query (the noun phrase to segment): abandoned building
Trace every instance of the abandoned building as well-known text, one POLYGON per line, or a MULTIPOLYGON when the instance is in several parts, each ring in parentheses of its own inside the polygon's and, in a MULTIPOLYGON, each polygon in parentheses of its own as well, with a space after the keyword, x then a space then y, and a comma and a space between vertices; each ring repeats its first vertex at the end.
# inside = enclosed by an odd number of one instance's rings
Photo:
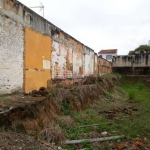
POLYGON ((86 76, 93 75, 99 75, 107 73, 111 73, 112 69, 111 63, 105 59, 99 58, 95 52, 90 48, 68 34, 47 20, 40 16, 30 9, 18 1, 10 0, 0 0, 0 62, 0 93, 11 93, 15 91, 30 92, 30 91, 39 89, 41 87, 46 87, 50 86, 54 84, 56 80, 61 82, 65 84, 70 84, 79 81, 86 76))

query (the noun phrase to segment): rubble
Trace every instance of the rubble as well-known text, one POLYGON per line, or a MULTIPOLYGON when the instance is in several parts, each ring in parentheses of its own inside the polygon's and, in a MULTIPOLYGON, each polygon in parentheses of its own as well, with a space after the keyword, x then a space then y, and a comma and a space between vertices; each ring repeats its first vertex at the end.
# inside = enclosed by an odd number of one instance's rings
POLYGON ((101 110, 97 112, 103 114, 104 114, 107 119, 113 119, 117 118, 116 115, 116 113, 122 113, 130 115, 132 115, 133 110, 134 111, 138 111, 139 110, 135 107, 130 107, 126 108, 114 108, 110 110, 101 110))
POLYGON ((113 147, 113 150, 123 150, 127 149, 136 150, 149 150, 148 145, 144 143, 141 139, 137 138, 135 141, 131 141, 124 143, 119 144, 119 145, 113 147))

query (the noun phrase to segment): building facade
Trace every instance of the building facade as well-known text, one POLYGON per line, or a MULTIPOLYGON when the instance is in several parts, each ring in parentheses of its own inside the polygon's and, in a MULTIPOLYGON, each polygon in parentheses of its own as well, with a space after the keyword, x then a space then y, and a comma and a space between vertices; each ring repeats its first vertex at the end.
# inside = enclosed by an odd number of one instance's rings
POLYGON ((53 24, 47 20, 37 14, 27 7, 21 3, 17 1, 11 0, 0 0, 0 73, 0 93, 12 93, 16 91, 26 92, 27 93, 33 90, 37 90, 41 87, 45 87, 50 86, 57 81, 61 82, 65 84, 71 84, 79 81, 86 76, 93 75, 98 75, 106 73, 110 73, 112 69, 110 63, 106 60, 98 57, 96 53, 90 48, 82 43, 53 24))
POLYGON ((117 56, 117 49, 109 49, 105 50, 101 50, 98 54, 100 58, 101 57, 108 60, 108 61, 112 62, 112 60, 113 56, 117 56))

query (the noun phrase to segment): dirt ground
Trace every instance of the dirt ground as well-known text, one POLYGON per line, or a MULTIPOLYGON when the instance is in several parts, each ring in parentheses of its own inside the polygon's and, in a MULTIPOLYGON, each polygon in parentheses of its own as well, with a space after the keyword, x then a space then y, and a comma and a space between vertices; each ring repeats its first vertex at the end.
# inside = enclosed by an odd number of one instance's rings
POLYGON ((10 131, 1 131, 0 134, 0 150, 56 150, 61 149, 61 147, 54 145, 56 144, 51 144, 43 143, 42 141, 36 140, 34 136, 30 136, 22 133, 18 133, 10 131))

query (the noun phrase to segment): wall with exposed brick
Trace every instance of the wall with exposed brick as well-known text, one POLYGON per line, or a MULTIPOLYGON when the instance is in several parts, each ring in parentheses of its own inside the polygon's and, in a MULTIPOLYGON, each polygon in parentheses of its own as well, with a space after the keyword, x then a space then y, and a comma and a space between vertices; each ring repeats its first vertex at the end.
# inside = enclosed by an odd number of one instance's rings
POLYGON ((112 63, 107 60, 100 57, 98 57, 98 65, 97 63, 98 69, 98 75, 100 75, 112 73, 112 63))
POLYGON ((103 59, 99 59, 96 53, 90 48, 86 46, 82 43, 54 25, 50 22, 37 14, 22 4, 18 1, 8 0, 0 0, 0 66, 0 93, 10 93, 16 90, 22 90, 27 93, 33 90, 38 90, 41 86, 44 87, 50 86, 54 83, 55 86, 59 82, 66 84, 70 84, 81 81, 85 76, 94 75, 99 75, 111 72, 111 66, 108 61, 103 59))
POLYGON ((15 90, 22 90, 23 82, 23 61, 24 41, 24 35, 23 26, 19 23, 7 17, 0 15, 0 93, 10 93, 14 91, 15 90))

